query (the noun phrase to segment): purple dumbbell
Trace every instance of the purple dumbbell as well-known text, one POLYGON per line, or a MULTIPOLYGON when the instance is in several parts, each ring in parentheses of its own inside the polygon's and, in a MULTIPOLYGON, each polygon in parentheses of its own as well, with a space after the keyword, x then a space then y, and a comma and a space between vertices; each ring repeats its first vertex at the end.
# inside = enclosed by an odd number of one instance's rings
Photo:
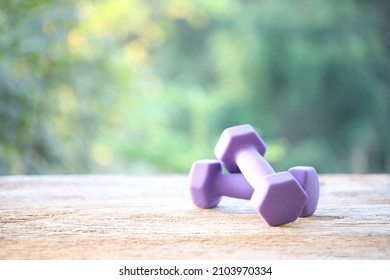
POLYGON ((266 150, 266 146, 260 137, 250 125, 242 125, 233 127, 224 130, 215 148, 214 152, 216 156, 226 168, 229 172, 234 173, 241 172, 249 183, 254 189, 251 201, 257 212, 269 226, 276 226, 292 222, 296 220, 305 206, 308 196, 293 175, 289 172, 282 172, 276 173, 263 156, 266 150))
MULTIPOLYGON (((193 163, 189 176, 188 182, 192 201, 198 208, 212 208, 217 206, 223 196, 248 200, 251 199, 254 189, 241 173, 224 174, 220 162, 215 160, 200 160, 193 163)), ((305 166, 297 166, 288 170, 296 179, 308 196, 307 202, 299 215, 301 217, 306 217, 312 215, 315 211, 318 203, 319 191, 319 182, 317 173, 313 167, 305 166)))
POLYGON ((193 163, 189 176, 189 180, 188 182, 192 201, 198 208, 212 208, 217 206, 223 196, 244 199, 250 199, 254 191, 253 187, 248 182, 240 173, 232 174, 223 174, 222 166, 220 162, 215 160, 200 160, 193 163))

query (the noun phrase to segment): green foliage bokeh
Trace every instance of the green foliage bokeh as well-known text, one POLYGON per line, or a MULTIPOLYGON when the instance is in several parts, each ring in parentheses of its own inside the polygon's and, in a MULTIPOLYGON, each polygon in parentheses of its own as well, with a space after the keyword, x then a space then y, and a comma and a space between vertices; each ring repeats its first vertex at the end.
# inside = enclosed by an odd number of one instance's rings
POLYGON ((3 0, 0 4, 0 174, 128 173, 133 174, 188 172, 193 161, 204 158, 214 158, 213 148, 223 128, 244 123, 252 124, 268 144, 266 157, 277 170, 284 170, 295 165, 312 165, 320 172, 390 172, 390 29, 390 5, 384 0, 368 1, 272 0, 252 1, 117 0, 61 1, 35 0, 3 0))

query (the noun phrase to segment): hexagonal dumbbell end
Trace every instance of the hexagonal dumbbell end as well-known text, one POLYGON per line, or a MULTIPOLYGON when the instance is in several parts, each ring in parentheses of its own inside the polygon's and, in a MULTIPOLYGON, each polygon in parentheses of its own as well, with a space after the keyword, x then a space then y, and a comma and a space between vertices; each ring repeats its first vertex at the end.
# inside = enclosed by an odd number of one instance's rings
POLYGON ((254 191, 252 187, 242 175, 243 174, 223 174, 222 166, 219 161, 213 160, 200 160, 193 163, 189 176, 189 180, 188 182, 191 199, 196 206, 200 208, 212 208, 217 206, 223 196, 227 196, 242 199, 250 199, 254 191))
POLYGON ((301 186, 306 193, 308 197, 308 199, 306 203, 299 216, 301 217, 305 217, 313 215, 316 210, 318 204, 319 198, 320 186, 318 174, 314 168, 309 166, 296 166, 288 170, 295 178, 301 186))
POLYGON ((280 172, 280 173, 268 175, 263 177, 261 183, 261 187, 255 189, 251 199, 251 202, 257 212, 268 225, 275 226, 286 224, 295 221, 299 216, 306 202, 308 197, 295 178, 288 172, 280 172))
POLYGON ((237 173, 241 171, 237 164, 237 156, 239 152, 249 147, 254 152, 264 156, 266 149, 266 145, 264 142, 256 132, 252 126, 248 124, 243 124, 245 125, 241 125, 228 128, 223 131, 215 147, 214 152, 216 156, 222 163, 230 173, 237 173))

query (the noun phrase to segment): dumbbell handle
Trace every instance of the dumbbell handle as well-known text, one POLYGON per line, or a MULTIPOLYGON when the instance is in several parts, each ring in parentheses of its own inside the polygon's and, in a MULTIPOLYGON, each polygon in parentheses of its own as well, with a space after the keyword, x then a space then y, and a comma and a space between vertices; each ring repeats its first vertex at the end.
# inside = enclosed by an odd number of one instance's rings
POLYGON ((246 148, 238 152, 236 156, 236 162, 241 172, 252 187, 255 188, 259 185, 261 178, 267 175, 274 174, 275 172, 271 166, 254 148, 250 149, 246 148))
POLYGON ((213 184, 217 193, 222 196, 226 196, 236 198, 248 200, 251 199, 254 189, 242 175, 243 174, 237 173, 227 174, 219 173, 214 179, 213 184))

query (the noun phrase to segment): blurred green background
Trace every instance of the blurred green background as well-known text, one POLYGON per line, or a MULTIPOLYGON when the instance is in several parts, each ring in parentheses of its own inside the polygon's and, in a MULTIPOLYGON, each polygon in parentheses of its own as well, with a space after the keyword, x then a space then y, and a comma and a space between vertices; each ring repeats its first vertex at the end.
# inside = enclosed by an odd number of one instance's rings
POLYGON ((205 158, 214 158, 213 148, 222 130, 230 126, 246 123, 252 124, 264 139, 268 147, 266 157, 278 172, 295 165, 313 165, 320 173, 390 173, 390 2, 386 0, 365 1, 361 0, 270 0, 252 1, 224 0, 220 1, 138 0, 55 1, 49 0, 0 0, 0 174, 54 174, 99 173, 149 174, 166 173, 187 173, 193 161, 205 158))

